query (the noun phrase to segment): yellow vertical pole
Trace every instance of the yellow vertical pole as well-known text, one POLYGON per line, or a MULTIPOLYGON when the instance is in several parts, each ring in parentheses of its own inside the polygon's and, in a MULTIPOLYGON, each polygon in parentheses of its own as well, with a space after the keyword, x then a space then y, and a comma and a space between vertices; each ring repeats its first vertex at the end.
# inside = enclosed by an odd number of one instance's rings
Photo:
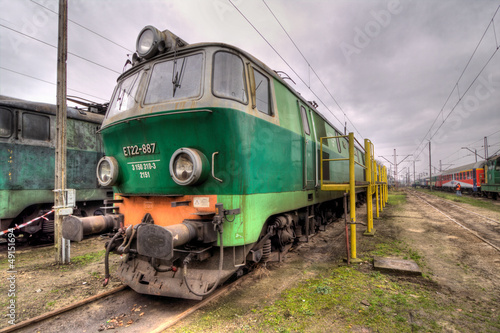
POLYGON ((351 221, 350 228, 351 255, 351 260, 356 258, 356 212, 355 214, 356 206, 355 179, 355 174, 354 151, 354 135, 351 131, 348 136, 349 144, 349 183, 350 205, 350 217, 351 221))
POLYGON ((379 196, 379 192, 380 184, 379 186, 380 178, 379 167, 377 163, 374 161, 375 180, 376 184, 375 186, 376 202, 376 218, 378 219, 380 216, 380 211, 379 196))
POLYGON ((320 168, 320 185, 322 188, 323 184, 323 163, 324 165, 323 158, 323 137, 321 137, 320 140, 320 163, 321 161, 320 168))
POLYGON ((381 187, 381 192, 382 196, 381 200, 382 210, 385 206, 385 181, 386 183, 385 176, 386 168, 384 165, 381 169, 381 180, 383 183, 381 187))
POLYGON ((373 167, 372 155, 371 142, 367 139, 365 139, 365 162, 366 170, 365 174, 367 179, 365 179, 368 184, 367 191, 367 229, 363 235, 372 235, 373 225, 373 180, 372 165, 373 167))
POLYGON ((384 166, 384 200, 384 208, 388 200, 388 181, 387 168, 388 167, 384 166))

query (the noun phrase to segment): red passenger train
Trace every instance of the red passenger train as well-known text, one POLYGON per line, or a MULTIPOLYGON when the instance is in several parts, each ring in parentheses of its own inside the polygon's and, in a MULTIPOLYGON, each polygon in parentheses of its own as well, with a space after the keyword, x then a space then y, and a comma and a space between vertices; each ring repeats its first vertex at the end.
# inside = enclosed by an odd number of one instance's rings
POLYGON ((461 184, 461 190, 474 194, 480 192, 481 184, 484 183, 485 178, 484 169, 485 161, 480 161, 444 171, 436 175, 433 179, 434 186, 439 189, 440 188, 444 190, 452 191, 456 188, 457 184, 461 184))

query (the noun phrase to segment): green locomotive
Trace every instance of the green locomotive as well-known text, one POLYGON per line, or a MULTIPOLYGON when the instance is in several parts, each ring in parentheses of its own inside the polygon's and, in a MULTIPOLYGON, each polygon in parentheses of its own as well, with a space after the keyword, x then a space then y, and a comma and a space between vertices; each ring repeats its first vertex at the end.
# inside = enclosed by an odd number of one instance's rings
MULTIPOLYGON (((25 223, 52 209, 54 196, 55 123, 56 105, 27 101, 0 96, 0 105, 0 168, 0 231, 25 223)), ((111 189, 100 186, 93 173, 98 161, 103 155, 102 141, 97 132, 103 120, 104 115, 68 107, 67 138, 68 151, 67 156, 67 182, 68 188, 76 189, 77 210, 75 214, 85 216, 97 214, 105 198, 112 194, 111 189)), ((54 225, 52 219, 42 219, 26 226, 18 231, 30 239, 34 238, 47 240, 53 237, 54 225)))
MULTIPOLYGON (((251 55, 235 47, 220 43, 200 43, 190 45, 167 30, 161 31, 147 25, 139 35, 131 68, 120 76, 101 129, 106 156, 98 163, 97 176, 102 186, 113 186, 115 194, 115 209, 100 222, 92 218, 67 218, 64 223, 64 237, 79 241, 91 226, 101 223, 123 227, 109 243, 107 249, 125 256, 116 274, 126 284, 141 293, 193 299, 200 299, 233 274, 256 262, 280 260, 295 240, 304 239, 343 213, 343 191, 321 191, 319 170, 322 159, 348 158, 348 143, 335 128, 275 72, 251 55), (337 137, 324 141, 321 157, 320 137, 337 137)), ((338 183, 349 182, 348 162, 337 163, 324 163, 323 180, 338 183)), ((363 167, 356 165, 356 182, 365 180, 363 167)), ((356 147, 355 160, 364 164, 364 154, 356 147)), ((366 193, 360 190, 357 194, 360 199, 366 193)))
POLYGON ((482 184, 481 189, 484 195, 492 198, 496 200, 500 194, 500 155, 496 155, 489 158, 485 163, 484 169, 485 175, 485 183, 482 184))

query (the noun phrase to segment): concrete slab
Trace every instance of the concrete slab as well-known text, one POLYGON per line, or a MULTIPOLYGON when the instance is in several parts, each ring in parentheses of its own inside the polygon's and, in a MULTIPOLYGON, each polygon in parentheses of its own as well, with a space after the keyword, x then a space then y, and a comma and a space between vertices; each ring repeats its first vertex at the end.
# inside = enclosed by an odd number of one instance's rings
POLYGON ((409 275, 420 275, 422 274, 421 270, 417 264, 412 260, 406 260, 402 259, 394 258, 374 257, 374 269, 381 271, 396 272, 409 275))

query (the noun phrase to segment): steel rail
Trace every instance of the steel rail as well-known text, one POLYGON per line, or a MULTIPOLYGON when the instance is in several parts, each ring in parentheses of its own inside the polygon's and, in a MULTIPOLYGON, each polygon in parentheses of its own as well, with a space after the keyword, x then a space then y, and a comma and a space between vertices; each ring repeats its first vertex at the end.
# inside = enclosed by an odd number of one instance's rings
POLYGON ((433 208, 446 217, 467 231, 468 231, 473 235, 499 252, 500 252, 500 248, 496 246, 487 240, 482 237, 476 232, 466 227, 436 207, 423 198, 415 194, 410 192, 410 194, 414 195, 414 196, 433 208))
MULTIPOLYGON (((457 207, 465 211, 476 215, 493 222, 499 224, 500 224, 500 221, 495 220, 485 216, 472 211, 455 204, 452 203, 447 200, 439 198, 440 197, 435 197, 436 199, 447 203, 455 207, 457 207)), ((425 193, 426 197, 430 195, 425 193)))
POLYGON ((56 316, 60 314, 74 309, 110 295, 114 294, 127 288, 129 286, 123 285, 120 286, 100 294, 95 295, 85 299, 61 308, 55 310, 38 316, 24 321, 8 327, 1 329, 0 332, 1 333, 13 332, 17 330, 28 326, 56 316))

